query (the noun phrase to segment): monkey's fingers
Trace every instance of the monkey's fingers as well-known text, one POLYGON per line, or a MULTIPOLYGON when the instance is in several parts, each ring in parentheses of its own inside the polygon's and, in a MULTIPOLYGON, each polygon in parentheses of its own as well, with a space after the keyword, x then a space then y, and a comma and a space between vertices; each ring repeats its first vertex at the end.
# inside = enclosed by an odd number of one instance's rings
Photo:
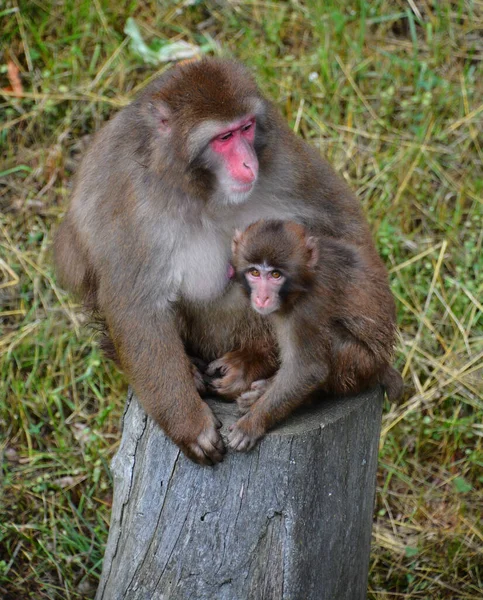
MULTIPOLYGON (((224 444, 218 429, 216 427, 203 430, 198 437, 197 442, 207 457, 215 463, 221 462, 226 451, 224 444)), ((215 424, 218 425, 218 419, 215 418, 215 424)))
POLYGON ((199 441, 200 446, 207 457, 210 460, 215 464, 222 461, 226 452, 226 449, 222 441, 220 440, 215 443, 211 442, 210 440, 201 438, 199 441))
POLYGON ((270 386, 271 382, 271 379, 264 379, 262 380, 258 380, 252 383, 249 391, 245 392, 238 397, 236 401, 240 412, 243 414, 247 413, 252 406, 262 397, 270 386))
POLYGON ((198 437, 195 443, 188 444, 186 447, 182 448, 190 459, 199 464, 211 466, 222 461, 226 452, 226 449, 220 435, 216 429, 211 430, 204 430, 198 437))
POLYGON ((241 365, 230 365, 229 363, 226 373, 220 377, 211 380, 209 384, 209 388, 218 394, 228 399, 233 400, 235 399, 243 393, 249 390, 250 382, 247 378, 244 370, 241 365))
POLYGON ((210 382, 209 387, 210 389, 219 395, 230 401, 234 400, 247 389, 247 383, 243 376, 234 371, 223 377, 222 378, 214 379, 210 382))
POLYGON ((213 466, 214 464, 212 460, 206 456, 201 447, 195 444, 191 444, 187 446, 180 446, 185 455, 191 460, 197 464, 208 466, 213 466))
POLYGON ((228 369, 228 366, 225 361, 224 357, 215 360, 210 363, 206 369, 206 374, 211 377, 217 374, 224 375, 228 369))
POLYGON ((234 450, 238 452, 246 452, 250 450, 255 444, 257 440, 252 438, 245 433, 237 429, 229 434, 228 439, 229 447, 234 450))
POLYGON ((184 430, 183 435, 177 438, 176 441, 185 454, 196 463, 204 465, 213 465, 221 462, 226 451, 224 443, 219 430, 222 425, 220 421, 213 413, 207 404, 200 401, 198 408, 199 410, 191 414, 192 420, 183 419, 184 430))
POLYGON ((261 394, 257 391, 249 391, 244 393, 240 396, 236 400, 239 411, 242 414, 246 414, 250 409, 253 404, 260 398, 261 394))
POLYGON ((199 394, 205 394, 206 392, 206 387, 203 376, 202 374, 194 363, 192 363, 191 366, 191 371, 195 386, 199 394))
POLYGON ((238 452, 246 452, 252 449, 258 441, 264 435, 264 431, 263 431, 257 427, 250 415, 246 415, 234 424, 230 426, 230 432, 228 436, 228 447, 238 452))
POLYGON ((251 390, 256 391, 254 390, 261 391, 263 393, 267 390, 270 384, 271 380, 269 379, 259 379, 261 380, 254 381, 251 385, 251 390))

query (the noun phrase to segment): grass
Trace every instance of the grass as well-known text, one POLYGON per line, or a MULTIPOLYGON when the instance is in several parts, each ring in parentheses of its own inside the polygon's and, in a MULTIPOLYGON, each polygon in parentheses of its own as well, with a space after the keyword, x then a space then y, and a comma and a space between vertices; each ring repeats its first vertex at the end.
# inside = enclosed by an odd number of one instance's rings
POLYGON ((434 2, 406 0, 342 2, 336 1, 137 2, 14 0, 0 6, 0 143, 2 155, 0 170, 0 444, 3 472, 0 512, 0 594, 2 598, 71 599, 94 596, 107 535, 112 489, 108 466, 120 438, 119 423, 126 387, 123 377, 104 360, 72 301, 56 285, 49 254, 52 234, 63 215, 70 194, 73 173, 90 135, 150 78, 167 67, 144 64, 123 32, 128 17, 134 18, 144 38, 155 49, 167 41, 183 40, 201 46, 208 52, 239 57, 253 68, 264 91, 273 98, 295 130, 323 152, 357 193, 368 216, 379 249, 391 273, 392 288, 397 299, 401 334, 397 362, 405 377, 406 391, 402 404, 385 406, 369 584, 369 599, 480 599, 483 587, 482 475, 483 397, 483 300, 482 119, 483 1, 434 2), (11 90, 6 68, 9 62, 19 69, 24 94, 18 98, 11 90))

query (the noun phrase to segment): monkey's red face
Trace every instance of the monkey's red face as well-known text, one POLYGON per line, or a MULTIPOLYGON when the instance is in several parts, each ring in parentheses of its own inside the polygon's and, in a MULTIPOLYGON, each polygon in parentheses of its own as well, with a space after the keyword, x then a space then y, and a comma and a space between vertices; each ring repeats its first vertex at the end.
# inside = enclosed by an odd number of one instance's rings
POLYGON ((245 272, 245 279, 251 291, 250 296, 252 307, 259 313, 263 315, 267 315, 279 309, 281 305, 280 291, 287 278, 278 270, 268 265, 263 265, 251 265, 245 272))
POLYGON ((256 121, 253 115, 242 119, 221 130, 210 142, 210 147, 216 159, 218 165, 217 174, 222 193, 232 202, 236 203, 244 200, 251 192, 256 182, 258 175, 258 159, 254 148, 256 121))

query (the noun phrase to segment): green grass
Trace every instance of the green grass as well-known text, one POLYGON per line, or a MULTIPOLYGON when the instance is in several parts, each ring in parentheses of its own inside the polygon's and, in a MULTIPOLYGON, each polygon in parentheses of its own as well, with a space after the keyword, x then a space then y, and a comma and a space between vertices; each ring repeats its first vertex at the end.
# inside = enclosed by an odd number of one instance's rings
POLYGON ((0 445, 3 473, 0 513, 0 594, 2 598, 69 599, 94 596, 107 534, 112 490, 108 464, 117 447, 126 383, 112 365, 106 363, 72 302, 55 284, 49 252, 52 235, 64 212, 72 185, 72 177, 88 138, 115 110, 127 103, 148 78, 167 67, 142 64, 123 32, 128 17, 135 18, 146 41, 155 47, 169 40, 185 40, 217 54, 237 56, 253 68, 264 91, 274 99, 293 127, 323 152, 357 192, 370 221, 378 247, 390 271, 401 331, 397 362, 405 377, 406 393, 402 404, 385 406, 370 574, 370 599, 480 599, 483 576, 482 488, 483 382, 483 183, 481 133, 483 122, 483 5, 481 1, 312 1, 185 2, 17 1, 0 6, 0 143, 2 154, 0 170, 0 445), (7 61, 18 66, 25 95, 17 99, 8 90, 7 61))

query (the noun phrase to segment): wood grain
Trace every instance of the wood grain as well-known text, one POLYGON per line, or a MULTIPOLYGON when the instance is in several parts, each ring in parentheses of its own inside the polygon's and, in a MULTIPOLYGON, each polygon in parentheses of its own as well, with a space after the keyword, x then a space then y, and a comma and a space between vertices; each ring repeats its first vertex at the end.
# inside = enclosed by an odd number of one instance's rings
MULTIPOLYGON (((144 413, 134 396, 130 393, 127 401, 121 445, 113 461, 114 497, 110 531, 97 600, 361 600, 366 598, 367 578, 383 393, 378 389, 352 398, 323 400, 314 407, 299 412, 264 438, 249 454, 228 454, 223 463, 211 468, 192 464, 144 413)), ((222 432, 237 418, 236 405, 208 401, 224 425, 222 432)))

